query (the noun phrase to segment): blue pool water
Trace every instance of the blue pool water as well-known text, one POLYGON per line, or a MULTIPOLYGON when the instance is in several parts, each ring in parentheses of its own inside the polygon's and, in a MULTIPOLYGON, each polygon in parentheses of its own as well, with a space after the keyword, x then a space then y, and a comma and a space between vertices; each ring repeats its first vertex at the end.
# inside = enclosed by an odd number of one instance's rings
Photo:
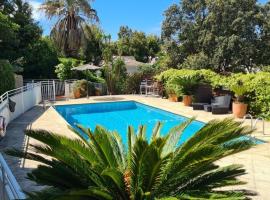
MULTIPOLYGON (((55 106, 55 108, 64 118, 71 126, 76 127, 76 123, 82 125, 93 130, 95 129, 96 125, 100 125, 105 127, 111 131, 117 131, 122 137, 124 143, 126 144, 127 138, 127 129, 129 125, 133 126, 135 130, 141 125, 147 125, 147 137, 150 138, 152 131, 154 127, 158 121, 164 123, 161 133, 163 135, 167 133, 173 127, 182 123, 188 119, 182 116, 178 115, 159 109, 149 106, 133 101, 128 101, 126 102, 98 103, 94 104, 66 105, 55 106)), ((197 121, 193 121, 185 130, 180 140, 180 144, 184 142, 193 135, 201 128, 204 126, 204 123, 197 121)))
MULTIPOLYGON (((111 131, 117 131, 121 136, 124 144, 127 144, 127 130, 128 126, 132 125, 136 131, 140 125, 147 125, 147 138, 149 139, 151 135, 153 129, 157 122, 161 122, 164 124, 161 133, 161 135, 167 134, 169 130, 175 126, 180 124, 187 120, 187 118, 182 116, 178 115, 156 108, 139 103, 134 101, 126 101, 124 102, 120 102, 100 103, 90 104, 68 105, 63 105, 55 106, 55 108, 66 121, 74 128, 76 128, 76 124, 79 124, 87 128, 94 130, 97 125, 100 125, 111 131)), ((205 125, 203 122, 197 121, 195 120, 186 128, 181 137, 179 144, 181 144, 192 136, 205 125)), ((259 140, 253 141, 257 144, 263 143, 263 141, 259 140)), ((240 139, 251 139, 248 137, 244 137, 240 139)))

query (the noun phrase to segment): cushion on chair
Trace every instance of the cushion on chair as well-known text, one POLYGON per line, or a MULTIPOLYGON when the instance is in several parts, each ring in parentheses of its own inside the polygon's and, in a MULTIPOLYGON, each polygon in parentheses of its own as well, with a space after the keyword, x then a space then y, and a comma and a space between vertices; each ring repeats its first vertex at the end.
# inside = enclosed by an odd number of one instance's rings
POLYGON ((206 105, 210 105, 207 103, 194 103, 192 104, 193 110, 204 110, 204 106, 206 105))

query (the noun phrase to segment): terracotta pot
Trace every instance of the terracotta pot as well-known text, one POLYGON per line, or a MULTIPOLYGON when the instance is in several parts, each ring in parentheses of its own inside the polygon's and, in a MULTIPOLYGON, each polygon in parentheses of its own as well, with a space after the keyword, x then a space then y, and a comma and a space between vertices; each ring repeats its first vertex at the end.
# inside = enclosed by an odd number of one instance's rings
POLYGON ((74 93, 74 98, 80 98, 81 94, 80 95, 80 90, 75 90, 74 93))
POLYGON ((238 118, 242 118, 246 115, 247 111, 247 109, 248 105, 244 103, 237 102, 233 102, 233 106, 232 108, 234 116, 238 118))
POLYGON ((95 96, 100 96, 101 95, 101 91, 99 90, 95 90, 95 96))
POLYGON ((178 101, 178 98, 176 94, 169 94, 169 99, 168 97, 169 101, 176 102, 178 101))
POLYGON ((190 106, 192 103, 192 96, 188 95, 184 95, 183 97, 183 101, 182 101, 185 107, 186 106, 190 106))

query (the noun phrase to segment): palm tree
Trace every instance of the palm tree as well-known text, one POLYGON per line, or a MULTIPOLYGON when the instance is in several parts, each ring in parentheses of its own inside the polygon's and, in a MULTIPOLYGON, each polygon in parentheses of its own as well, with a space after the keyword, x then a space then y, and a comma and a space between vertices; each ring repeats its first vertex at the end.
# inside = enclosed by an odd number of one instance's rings
POLYGON ((71 139, 42 130, 29 130, 25 132, 28 136, 37 140, 46 145, 32 145, 32 152, 22 152, 18 150, 9 150, 7 154, 37 161, 41 163, 38 167, 28 174, 28 178, 39 184, 49 186, 39 192, 29 194, 29 199, 64 199, 125 200, 182 199, 226 199, 235 200, 246 199, 246 192, 238 190, 222 190, 221 187, 244 184, 236 178, 246 172, 240 165, 232 165, 221 167, 214 163, 222 158, 247 149, 253 145, 252 141, 238 138, 251 133, 250 128, 242 126, 240 122, 236 122, 231 119, 226 119, 222 121, 212 121, 207 124, 185 143, 179 146, 178 143, 182 133, 192 120, 188 120, 184 123, 171 129, 166 136, 160 136, 162 124, 158 122, 153 131, 151 139, 146 139, 146 126, 140 126, 136 135, 132 127, 128 127, 128 140, 127 149, 125 149, 118 134, 97 126, 94 132, 79 126, 80 130, 74 130, 81 139, 71 139), (85 139, 87 135, 90 139, 85 139))
POLYGON ((84 23, 88 20, 93 20, 98 21, 96 10, 92 9, 92 8, 88 0, 46 0, 41 6, 41 8, 45 13, 50 20, 53 17, 58 17, 58 20, 54 26, 51 32, 51 36, 54 41, 57 45, 67 56, 76 57, 81 46, 83 35, 83 29, 84 23))

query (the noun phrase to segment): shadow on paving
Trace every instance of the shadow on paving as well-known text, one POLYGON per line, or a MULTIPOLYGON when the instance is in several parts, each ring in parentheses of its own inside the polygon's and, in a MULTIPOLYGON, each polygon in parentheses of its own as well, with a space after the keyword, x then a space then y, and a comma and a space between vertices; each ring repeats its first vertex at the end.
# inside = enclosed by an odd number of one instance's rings
POLYGON ((24 130, 31 128, 32 123, 40 117, 44 113, 44 109, 40 106, 36 106, 29 110, 13 121, 8 125, 6 134, 4 138, 0 142, 0 150, 12 172, 22 189, 23 190, 28 192, 33 191, 40 190, 42 186, 38 186, 33 182, 26 178, 27 173, 34 169, 30 167, 25 167, 25 159, 18 158, 9 156, 5 154, 5 150, 14 148, 22 150, 28 149, 29 138, 24 134, 24 130))

